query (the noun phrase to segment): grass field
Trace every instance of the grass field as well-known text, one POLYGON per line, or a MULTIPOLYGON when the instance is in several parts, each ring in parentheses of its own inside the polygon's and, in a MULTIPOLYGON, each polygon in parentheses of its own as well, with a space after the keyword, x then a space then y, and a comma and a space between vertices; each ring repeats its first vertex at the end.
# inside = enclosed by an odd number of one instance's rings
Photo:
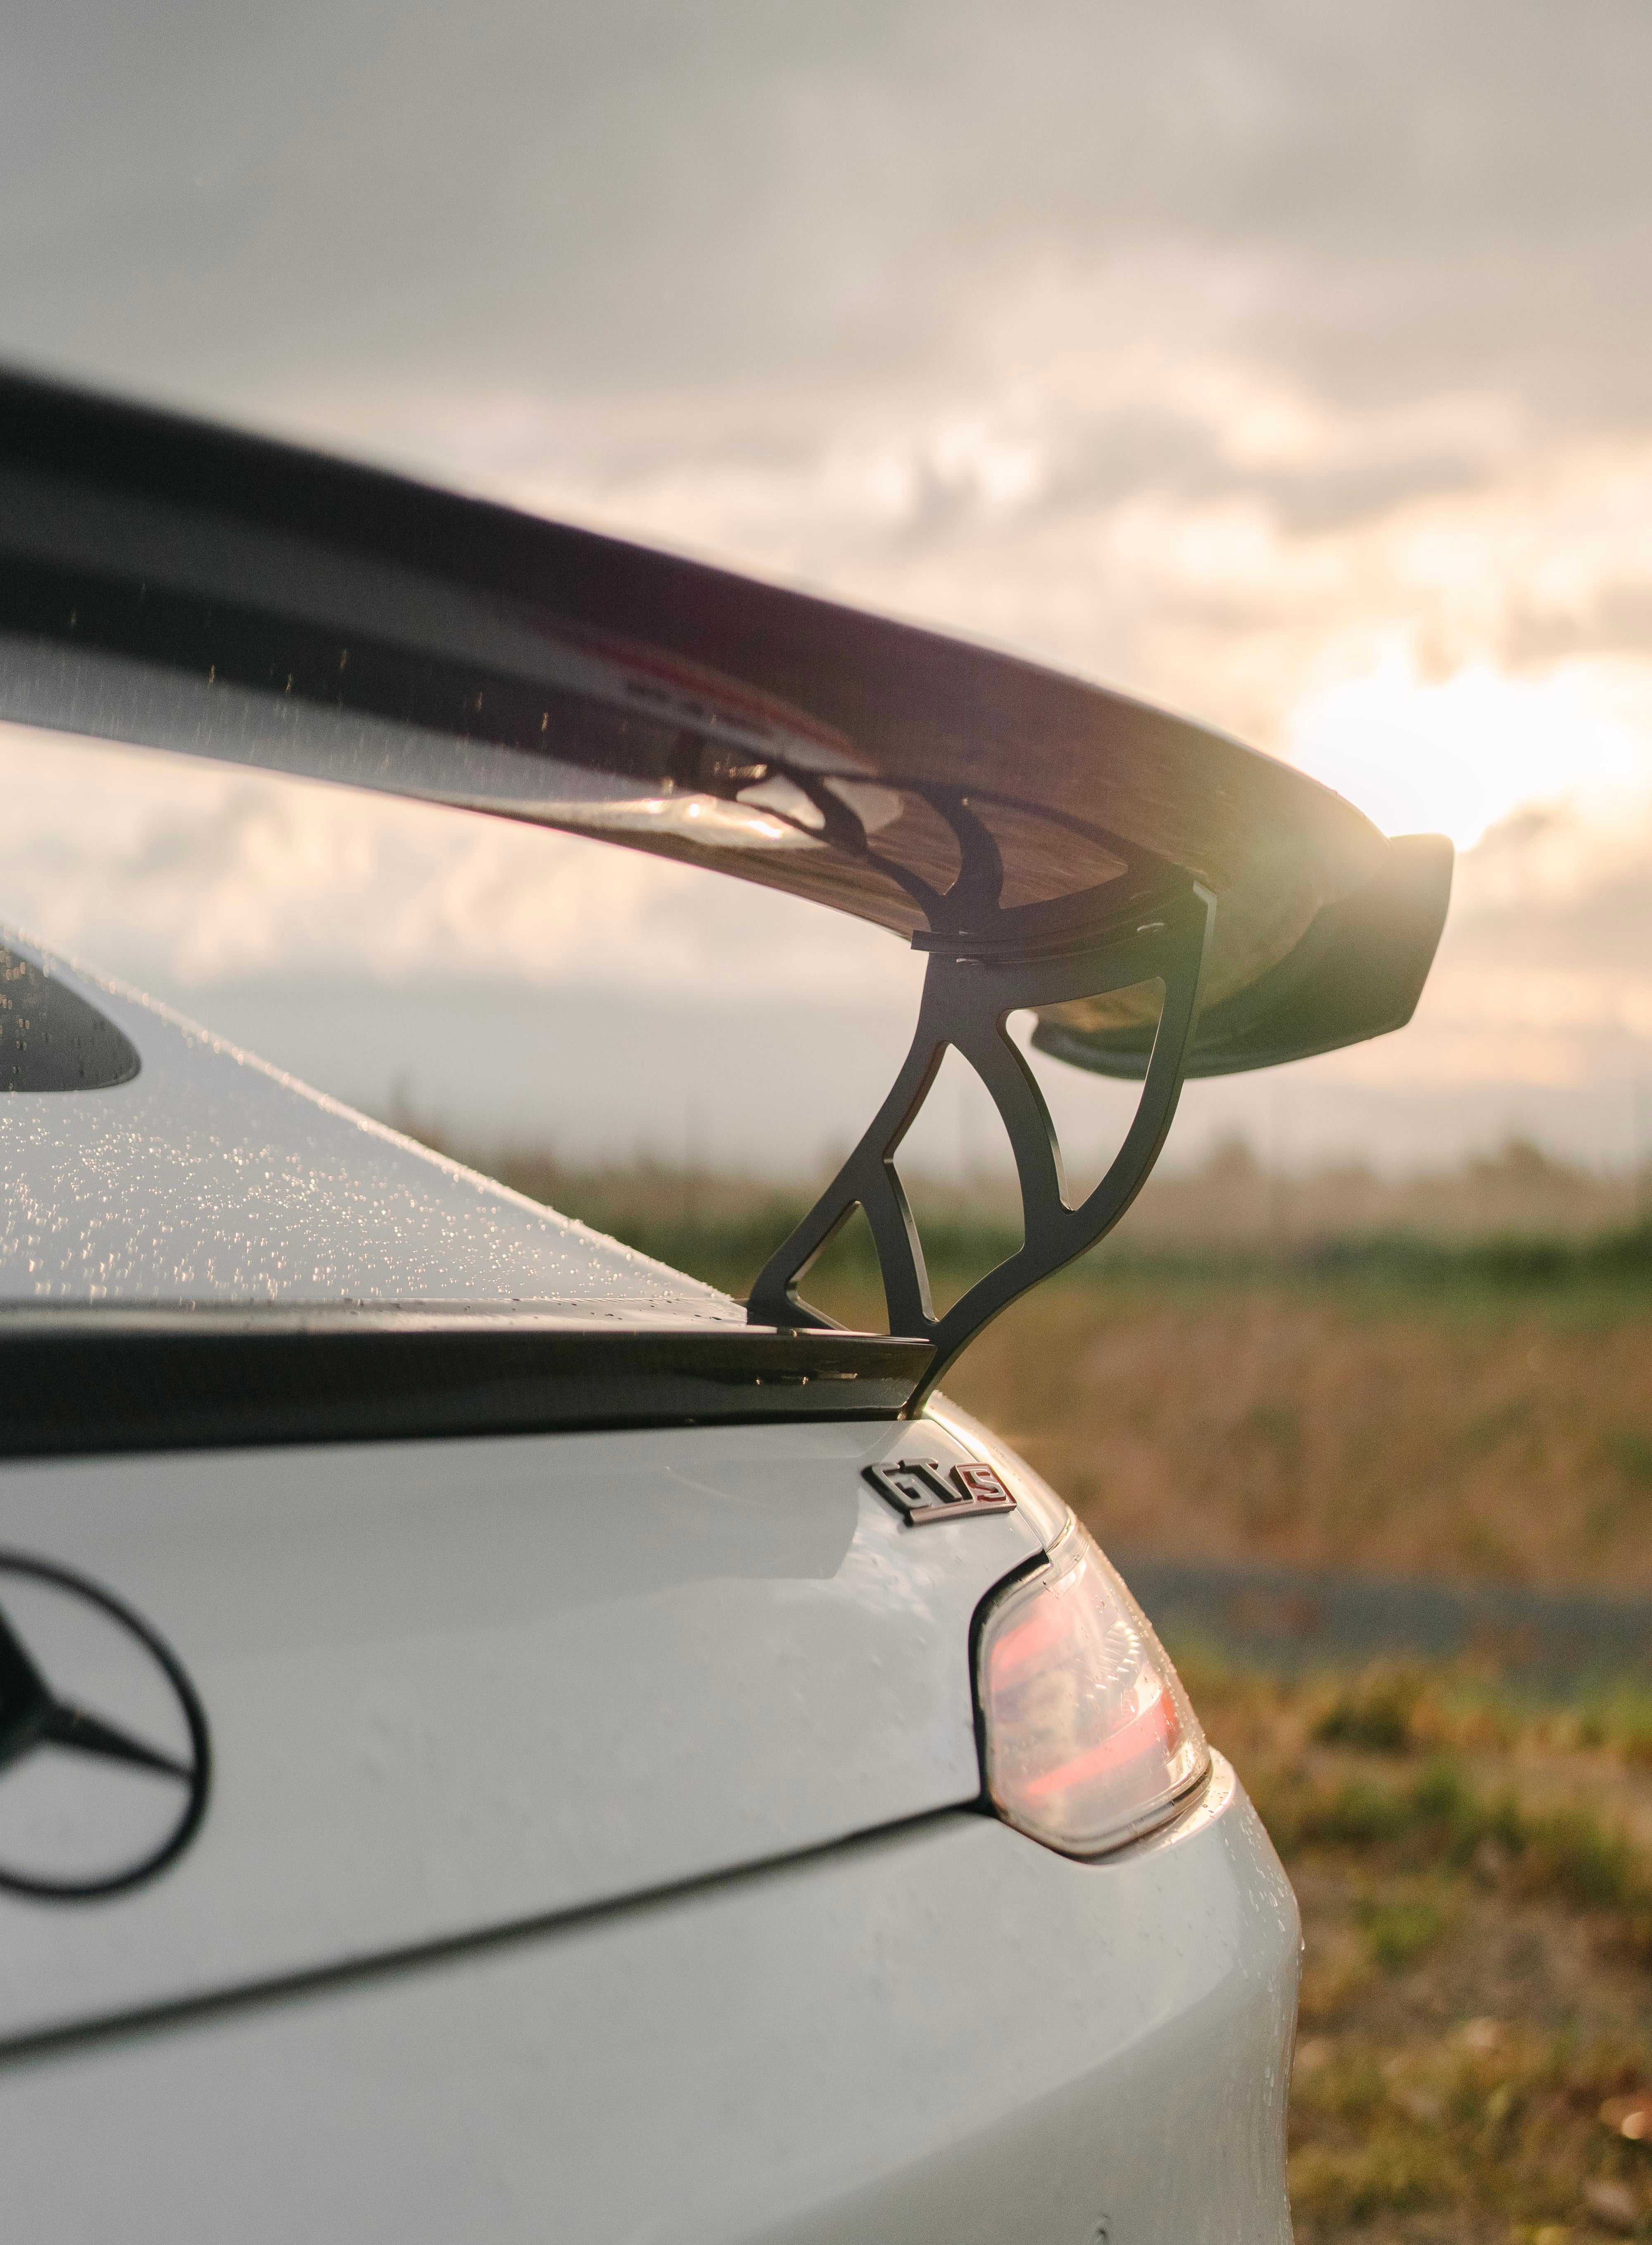
POLYGON ((1652 1292, 1610 1280, 1500 1288, 1470 1277, 1108 1276, 1100 1272, 1047 1286, 988 1331, 948 1378, 948 1392, 1014 1442, 1089 1522, 1104 1544, 1188 1555, 1268 1557, 1338 1567, 1652 1590, 1652 1292))
POLYGON ((1222 1670, 1183 1650, 1183 1670, 1212 1738, 1234 1760, 1285 1860, 1303 1909, 1306 1954, 1290 2120, 1290 2182, 1298 2240, 1545 2245, 1652 2232, 1652 1701, 1533 1710, 1463 1678, 1388 1669, 1351 1682, 1291 1685, 1222 1670))

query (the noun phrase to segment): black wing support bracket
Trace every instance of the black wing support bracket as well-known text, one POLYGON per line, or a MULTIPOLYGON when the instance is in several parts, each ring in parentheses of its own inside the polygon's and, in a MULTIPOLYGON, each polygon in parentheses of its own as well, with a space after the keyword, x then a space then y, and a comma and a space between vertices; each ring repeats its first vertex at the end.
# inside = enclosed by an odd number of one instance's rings
POLYGON ((893 1085, 865 1134, 809 1215, 765 1266, 750 1294, 749 1321, 788 1327, 829 1323, 797 1299, 796 1285, 858 1205, 865 1211, 879 1262, 891 1334, 931 1340, 935 1353, 907 1409, 915 1412, 962 1349, 987 1323, 1026 1292, 1100 1240, 1125 1214, 1156 1162, 1175 1114, 1198 1017, 1201 982, 1215 909, 1210 893, 1188 878, 1105 930, 1075 932, 1067 914, 1025 907, 1002 918, 1014 933, 921 935, 915 940, 931 953, 913 1042, 893 1085), (942 1318, 934 1316, 921 1242, 894 1162, 897 1151, 922 1108, 949 1047, 956 1048, 980 1075, 1005 1124, 1018 1172, 1023 1208, 1024 1243, 1013 1255, 977 1281, 942 1318), (1160 1018, 1136 1112, 1117 1155, 1099 1184, 1077 1207, 1068 1204, 1057 1135, 1039 1086, 1005 1026, 1012 1012, 1096 996, 1157 980, 1163 989, 1160 1018))

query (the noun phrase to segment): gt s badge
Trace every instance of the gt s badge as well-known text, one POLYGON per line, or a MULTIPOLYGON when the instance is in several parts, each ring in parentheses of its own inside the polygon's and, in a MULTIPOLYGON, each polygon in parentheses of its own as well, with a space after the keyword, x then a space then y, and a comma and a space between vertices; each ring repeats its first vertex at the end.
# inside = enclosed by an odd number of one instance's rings
POLYGON ((1001 1513, 1014 1507, 1015 1501, 993 1467, 974 1462, 955 1464, 948 1475, 937 1460, 902 1460, 863 1469, 866 1480, 912 1526, 945 1519, 1001 1513))

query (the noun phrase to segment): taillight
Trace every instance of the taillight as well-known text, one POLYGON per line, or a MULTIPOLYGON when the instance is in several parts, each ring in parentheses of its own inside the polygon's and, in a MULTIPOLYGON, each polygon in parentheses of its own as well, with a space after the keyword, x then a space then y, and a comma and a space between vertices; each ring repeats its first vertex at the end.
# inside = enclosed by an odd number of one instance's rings
POLYGON ((986 1791, 1001 1816, 1017 1828, 1064 1853, 1087 1857, 1116 1847, 1166 1820, 1209 1774, 1210 1751, 1182 1686, 1144 1614, 1087 1532, 1074 1521, 1053 1546, 1047 1566, 1011 1585, 986 1611, 978 1637, 978 1690, 983 1719, 986 1791))

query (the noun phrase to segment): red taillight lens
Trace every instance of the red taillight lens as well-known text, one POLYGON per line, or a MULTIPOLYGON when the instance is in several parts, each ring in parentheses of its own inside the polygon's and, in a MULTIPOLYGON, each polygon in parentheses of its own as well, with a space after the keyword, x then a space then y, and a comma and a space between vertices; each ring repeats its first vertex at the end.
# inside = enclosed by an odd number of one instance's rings
POLYGON ((1179 1679, 1141 1611, 1087 1531, 1074 1522, 1053 1545, 1047 1568, 1012 1585, 988 1611, 979 1638, 978 1684, 985 1731, 986 1787, 1005 1821, 1052 1847, 1077 1856, 1103 1853, 1164 1821, 1209 1773, 1209 1746, 1179 1679))

